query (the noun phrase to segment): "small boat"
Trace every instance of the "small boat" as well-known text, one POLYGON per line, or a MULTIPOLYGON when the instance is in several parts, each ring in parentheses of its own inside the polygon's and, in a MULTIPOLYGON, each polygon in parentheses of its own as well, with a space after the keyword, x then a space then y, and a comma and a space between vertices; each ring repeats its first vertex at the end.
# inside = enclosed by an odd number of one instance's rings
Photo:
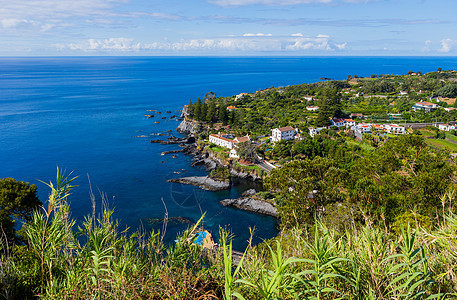
POLYGON ((166 113, 171 113, 171 111, 166 111, 166 113))
POLYGON ((156 121, 154 123, 158 124, 160 122, 156 121))
POLYGON ((177 158, 177 155, 172 155, 172 158, 177 158))

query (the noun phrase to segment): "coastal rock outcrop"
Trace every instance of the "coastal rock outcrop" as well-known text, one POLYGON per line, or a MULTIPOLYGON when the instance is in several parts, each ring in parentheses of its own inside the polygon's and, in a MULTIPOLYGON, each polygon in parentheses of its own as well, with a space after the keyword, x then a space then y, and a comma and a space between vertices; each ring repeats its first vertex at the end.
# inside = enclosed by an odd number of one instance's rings
POLYGON ((176 129, 176 131, 180 132, 180 133, 195 134, 197 130, 196 129, 193 122, 189 120, 186 118, 184 118, 181 122, 176 129))
POLYGON ((235 207, 240 209, 245 210, 276 217, 277 215, 277 210, 275 206, 271 203, 264 200, 260 200, 249 197, 243 197, 236 199, 227 199, 220 201, 221 205, 235 207))
POLYGON ((201 187, 202 188, 206 190, 212 191, 216 191, 225 190, 230 188, 230 182, 226 181, 219 181, 215 180, 208 176, 189 176, 191 177, 186 177, 174 179, 167 180, 168 182, 172 182, 184 184, 188 184, 201 187))

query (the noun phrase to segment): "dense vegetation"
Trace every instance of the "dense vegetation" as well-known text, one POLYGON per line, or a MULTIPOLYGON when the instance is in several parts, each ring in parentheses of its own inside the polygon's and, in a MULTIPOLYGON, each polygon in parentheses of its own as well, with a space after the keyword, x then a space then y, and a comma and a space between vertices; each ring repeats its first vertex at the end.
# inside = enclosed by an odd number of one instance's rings
POLYGON ((344 81, 329 81, 275 88, 270 88, 245 95, 241 97, 214 97, 200 99, 188 105, 191 118, 210 125, 218 123, 229 125, 231 129, 239 135, 251 134, 253 136, 269 135, 272 128, 291 125, 304 131, 310 126, 322 126, 329 123, 329 117, 349 117, 349 113, 360 113, 368 117, 367 122, 392 122, 392 114, 401 114, 393 122, 449 122, 457 119, 457 110, 447 112, 443 109, 456 104, 453 100, 437 102, 437 98, 429 99, 438 96, 456 98, 457 72, 453 71, 439 71, 425 74, 409 75, 376 75, 369 78, 351 77, 344 81), (410 109, 418 101, 426 101, 439 104, 439 108, 430 113, 419 111, 415 112, 410 109), (306 106, 320 106, 318 111, 307 111, 306 106), (237 108, 230 111, 225 108, 232 106, 237 108), (407 95, 399 95, 402 90, 407 95))

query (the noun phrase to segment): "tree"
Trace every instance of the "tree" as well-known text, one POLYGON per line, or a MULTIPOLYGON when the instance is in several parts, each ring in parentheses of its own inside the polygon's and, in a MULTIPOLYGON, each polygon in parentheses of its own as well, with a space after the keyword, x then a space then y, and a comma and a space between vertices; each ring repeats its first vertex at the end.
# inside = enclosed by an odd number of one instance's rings
POLYGON ((201 116, 202 107, 201 109, 202 104, 201 100, 199 97, 194 105, 193 114, 194 112, 194 118, 197 120, 199 120, 201 116))
POLYGON ((454 84, 449 84, 443 87, 438 90, 438 94, 443 97, 449 98, 453 98, 457 97, 457 84, 453 83, 454 84))
POLYGON ((238 143, 237 154, 240 158, 241 159, 249 161, 254 162, 256 157, 255 154, 255 145, 253 145, 250 141, 246 141, 244 142, 238 143))
POLYGON ((37 209, 42 204, 35 193, 37 189, 35 185, 31 185, 26 182, 18 181, 12 178, 2 178, 0 181, 0 225, 2 229, 9 241, 15 241, 17 240, 15 228, 15 223, 18 219, 23 222, 30 221, 33 210, 37 209))
POLYGON ((228 114, 226 107, 223 105, 219 105, 219 112, 218 116, 219 120, 223 123, 224 126, 228 124, 229 117, 228 114))

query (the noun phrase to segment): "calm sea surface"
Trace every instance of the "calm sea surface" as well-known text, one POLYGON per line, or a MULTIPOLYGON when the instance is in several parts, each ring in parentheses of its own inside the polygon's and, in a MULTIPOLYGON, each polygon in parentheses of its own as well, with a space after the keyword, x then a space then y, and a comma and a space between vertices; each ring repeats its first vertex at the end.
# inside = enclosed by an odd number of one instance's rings
MULTIPOLYGON (((435 71, 438 67, 457 70, 457 58, 409 58, 381 57, 283 58, 122 57, 61 57, 55 58, 0 58, 0 177, 10 177, 37 184, 41 201, 47 199, 48 188, 37 180, 54 180, 57 164, 79 176, 71 200, 72 216, 79 220, 91 213, 92 207, 89 195, 89 178, 97 200, 97 212, 101 211, 101 193, 104 193, 110 207, 115 209, 114 217, 120 221, 122 227, 151 229, 150 219, 163 217, 166 208, 170 217, 183 217, 196 220, 206 211, 204 226, 216 233, 220 226, 229 228, 236 236, 235 247, 242 247, 249 235, 249 227, 256 227, 256 241, 275 236, 277 223, 273 218, 223 207, 217 201, 230 197, 238 197, 248 186, 242 183, 230 191, 206 192, 194 187, 165 182, 169 178, 206 174, 203 169, 190 167, 191 157, 178 154, 178 158, 159 155, 163 151, 178 149, 176 145, 149 144, 150 138, 140 138, 135 136, 172 131, 176 135, 175 129, 179 123, 174 120, 162 120, 160 116, 171 116, 164 111, 178 115, 182 106, 212 91, 221 96, 229 96, 243 92, 253 92, 259 89, 319 81, 320 77, 344 79, 349 75, 369 76, 373 74, 405 74, 410 70, 426 72, 435 71), (152 108, 163 114, 150 120, 143 116, 152 108)), ((168 240, 172 240, 175 233, 184 229, 187 225, 171 225, 167 228, 168 240)))

